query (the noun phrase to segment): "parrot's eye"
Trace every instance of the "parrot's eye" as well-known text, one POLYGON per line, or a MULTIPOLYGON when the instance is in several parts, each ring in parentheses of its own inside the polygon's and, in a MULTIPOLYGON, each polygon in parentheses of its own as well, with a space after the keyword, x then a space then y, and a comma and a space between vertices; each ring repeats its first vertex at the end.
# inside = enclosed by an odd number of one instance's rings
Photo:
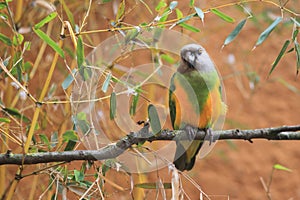
POLYGON ((200 54, 202 54, 202 49, 200 47, 198 50, 199 55, 200 54))

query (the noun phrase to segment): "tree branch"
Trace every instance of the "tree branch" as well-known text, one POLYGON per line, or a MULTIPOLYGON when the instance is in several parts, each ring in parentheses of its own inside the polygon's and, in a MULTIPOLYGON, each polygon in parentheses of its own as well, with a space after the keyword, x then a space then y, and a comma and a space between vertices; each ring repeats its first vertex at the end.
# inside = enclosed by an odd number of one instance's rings
MULTIPOLYGON (((62 161, 69 162, 77 160, 87 160, 94 161, 115 158, 133 145, 147 141, 152 142, 162 140, 188 140, 187 133, 183 130, 178 130, 174 131, 168 130, 162 130, 160 134, 154 135, 149 131, 149 125, 147 124, 140 130, 136 132, 132 132, 115 143, 110 144, 98 150, 83 150, 59 152, 53 152, 25 154, 14 154, 9 151, 4 154, 0 154, 0 165, 11 164, 19 165, 26 164, 32 164, 56 162, 60 162, 62 161)), ((252 142, 252 139, 282 140, 300 140, 300 124, 295 126, 285 126, 269 128, 246 130, 239 130, 239 129, 219 131, 213 131, 214 138, 218 140, 239 139, 247 140, 252 142)), ((196 140, 205 140, 206 132, 199 129, 195 137, 196 140)))

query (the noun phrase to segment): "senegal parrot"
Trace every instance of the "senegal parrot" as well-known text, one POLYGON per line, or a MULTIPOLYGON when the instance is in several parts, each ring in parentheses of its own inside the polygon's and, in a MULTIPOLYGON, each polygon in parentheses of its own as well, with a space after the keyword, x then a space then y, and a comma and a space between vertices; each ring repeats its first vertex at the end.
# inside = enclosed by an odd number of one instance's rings
POLYGON ((171 122, 174 130, 183 129, 187 131, 190 141, 176 141, 176 149, 174 161, 175 167, 181 171, 192 169, 194 165, 197 153, 198 153, 203 143, 203 141, 193 139, 198 129, 202 129, 211 134, 211 129, 218 118, 226 110, 224 102, 222 102, 221 87, 220 80, 214 64, 203 47, 197 44, 188 44, 183 47, 180 52, 181 60, 180 64, 177 70, 171 78, 169 97, 169 106, 171 122))

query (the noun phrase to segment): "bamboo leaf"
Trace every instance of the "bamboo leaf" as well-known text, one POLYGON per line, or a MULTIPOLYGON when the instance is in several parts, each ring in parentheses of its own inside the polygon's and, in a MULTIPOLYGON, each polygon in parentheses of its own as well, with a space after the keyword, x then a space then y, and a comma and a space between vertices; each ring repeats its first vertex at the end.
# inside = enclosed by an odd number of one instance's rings
POLYGON ((3 34, 1 32, 0 34, 0 41, 1 41, 5 44, 9 46, 12 46, 12 41, 9 39, 11 38, 9 38, 3 34))
POLYGON ((292 170, 286 167, 279 164, 276 164, 272 167, 275 169, 281 170, 285 171, 292 172, 292 170))
POLYGON ((200 29, 197 28, 191 25, 185 23, 181 23, 178 25, 190 31, 195 32, 200 32, 200 29))
POLYGON ((191 7, 195 7, 194 6, 195 1, 194 0, 190 0, 189 2, 189 6, 191 7))
POLYGON ((203 24, 204 21, 204 13, 200 8, 196 7, 194 7, 195 10, 199 18, 200 18, 203 24))
POLYGON ((51 13, 46 17, 36 24, 34 25, 34 29, 39 29, 49 22, 53 20, 55 17, 56 19, 57 13, 58 12, 53 12, 51 13))
POLYGON ((189 15, 181 19, 176 23, 179 24, 184 22, 187 21, 193 17, 194 17, 194 14, 190 14, 192 15, 189 15))
POLYGON ((82 38, 83 37, 79 36, 77 42, 77 47, 76 51, 77 59, 77 64, 78 68, 82 68, 81 67, 84 61, 84 50, 82 38))
POLYGON ((0 117, 0 122, 9 123, 12 121, 8 118, 4 118, 0 117))
POLYGON ((298 74, 300 67, 300 46, 298 42, 293 43, 295 44, 295 48, 297 60, 297 74, 298 74))
POLYGON ((62 4, 64 11, 65 11, 69 21, 70 22, 72 27, 74 28, 75 26, 75 22, 73 14, 70 10, 66 4, 64 0, 60 0, 61 5, 62 4))
POLYGON ((293 35, 292 40, 295 41, 296 41, 299 31, 298 29, 295 29, 293 33, 293 35))
POLYGON ((291 19, 297 27, 300 27, 300 21, 299 23, 296 19, 292 18, 291 19))
POLYGON ((135 115, 136 111, 136 109, 138 101, 140 95, 139 94, 141 93, 137 92, 137 94, 133 96, 133 98, 130 108, 130 114, 131 116, 135 115))
POLYGON ((177 7, 176 12, 177 19, 179 19, 183 18, 183 14, 177 7))
POLYGON ((212 14, 213 13, 225 21, 230 23, 234 23, 235 21, 234 19, 224 13, 217 9, 211 9, 212 14))
POLYGON ((268 75, 270 76, 273 71, 277 65, 280 60, 283 56, 286 51, 286 50, 290 43, 290 40, 286 40, 279 54, 273 64, 271 70, 270 70, 268 75))
POLYGON ((178 4, 178 2, 176 1, 172 1, 169 6, 170 11, 171 10, 174 10, 175 8, 178 4))
POLYGON ((5 107, 7 108, 3 108, 3 112, 4 111, 13 116, 14 116, 22 121, 26 123, 29 123, 30 121, 30 119, 29 119, 18 111, 18 110, 13 108, 9 108, 5 107))
POLYGON ((102 86, 102 90, 105 94, 107 91, 108 87, 111 80, 112 75, 111 74, 110 72, 106 77, 106 78, 102 86))
POLYGON ((261 33, 255 45, 255 47, 259 45, 263 42, 265 41, 265 40, 274 29, 282 20, 282 19, 283 18, 280 17, 276 18, 270 26, 261 33))
POLYGON ((119 6, 116 17, 116 21, 118 21, 122 18, 123 18, 125 11, 125 0, 122 0, 119 5, 119 6))
POLYGON ((156 109, 154 105, 150 104, 148 107, 148 116, 151 128, 153 132, 153 134, 159 133, 161 130, 161 126, 158 114, 156 109))
MULTIPOLYGON (((138 183, 140 184, 135 184, 134 187, 146 189, 158 189, 158 187, 159 187, 157 183, 138 183)), ((170 189, 172 188, 172 184, 170 183, 163 183, 164 189, 170 189)))
POLYGON ((70 73, 63 82, 62 84, 62 88, 65 90, 69 87, 74 80, 74 75, 73 75, 75 72, 75 70, 73 70, 71 75, 70 73))
POLYGON ((115 92, 112 92, 110 98, 110 118, 111 120, 115 118, 116 112, 116 96, 115 92))
POLYGON ((247 20, 247 18, 243 20, 235 27, 235 28, 228 36, 225 40, 223 46, 225 46, 234 40, 240 32, 241 30, 244 26, 247 20))
POLYGON ((64 54, 63 50, 59 47, 57 43, 50 38, 49 36, 39 29, 33 29, 36 34, 45 42, 55 51, 63 58, 64 58, 64 54))

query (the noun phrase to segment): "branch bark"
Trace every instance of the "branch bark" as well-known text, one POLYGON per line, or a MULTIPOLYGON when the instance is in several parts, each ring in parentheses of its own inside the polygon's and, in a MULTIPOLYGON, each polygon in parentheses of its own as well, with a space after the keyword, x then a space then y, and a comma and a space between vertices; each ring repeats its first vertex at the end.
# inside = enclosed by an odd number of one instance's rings
MULTIPOLYGON (((30 154, 14 154, 9 151, 4 154, 0 154, 0 165, 12 164, 17 165, 21 165, 56 162, 63 162, 61 161, 69 162, 77 160, 87 160, 94 161, 115 158, 121 154, 133 145, 147 141, 152 142, 162 140, 188 140, 187 133, 183 130, 162 130, 160 134, 154 135, 149 131, 149 125, 145 125, 142 129, 136 132, 132 132, 115 143, 110 144, 98 150, 82 150, 59 152, 34 153, 30 154)), ((213 131, 214 139, 221 140, 235 139, 252 141, 252 139, 282 140, 300 140, 300 125, 296 125, 294 126, 286 126, 248 130, 239 130, 239 129, 219 131, 213 131)), ((206 132, 199 129, 195 137, 196 140, 205 140, 206 132)))

